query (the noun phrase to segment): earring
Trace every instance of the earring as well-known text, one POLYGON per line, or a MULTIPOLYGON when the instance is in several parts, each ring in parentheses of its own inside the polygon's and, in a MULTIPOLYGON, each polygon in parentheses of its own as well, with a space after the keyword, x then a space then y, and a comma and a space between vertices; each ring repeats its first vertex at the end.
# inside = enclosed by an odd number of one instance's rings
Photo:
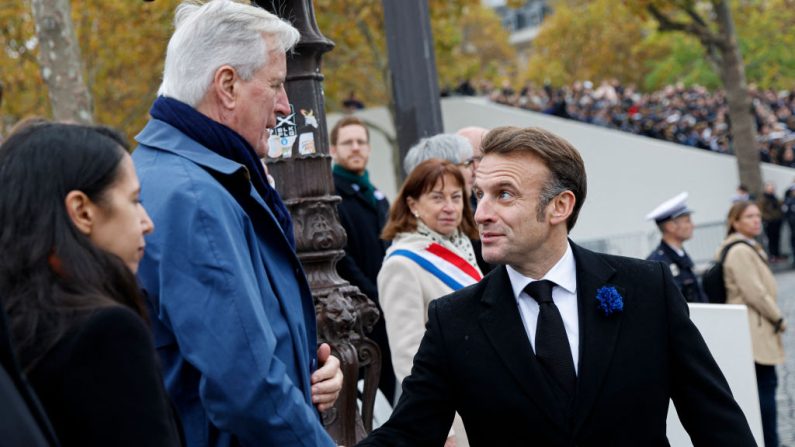
POLYGON ((415 218, 419 219, 419 213, 415 210, 411 212, 413 213, 411 214, 413 214, 415 218))

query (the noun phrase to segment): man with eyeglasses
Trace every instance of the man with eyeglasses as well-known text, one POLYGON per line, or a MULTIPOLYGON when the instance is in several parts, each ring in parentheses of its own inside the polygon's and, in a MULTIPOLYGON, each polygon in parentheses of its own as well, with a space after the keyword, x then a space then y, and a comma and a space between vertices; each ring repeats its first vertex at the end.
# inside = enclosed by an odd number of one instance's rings
MULTIPOLYGON (((340 221, 347 234, 347 242, 345 248, 345 256, 338 262, 337 267, 340 276, 359 288, 365 295, 376 303, 378 310, 382 312, 379 302, 376 281, 388 244, 379 237, 386 222, 389 209, 389 203, 383 193, 370 182, 367 166, 371 149, 369 142, 369 131, 362 120, 354 116, 345 116, 336 123, 330 133, 330 153, 334 159, 333 176, 336 192, 342 199, 338 206, 340 221)), ((391 405, 395 396, 395 380, 384 320, 380 318, 369 336, 380 346, 382 363, 379 387, 391 405)))
MULTIPOLYGON (((472 147, 472 156, 465 161, 465 165, 471 168, 473 176, 482 158, 482 142, 488 130, 484 128, 475 126, 470 126, 459 129, 456 134, 465 138, 468 140, 472 147)), ((477 200, 473 193, 470 199, 473 212, 477 209, 477 200)))

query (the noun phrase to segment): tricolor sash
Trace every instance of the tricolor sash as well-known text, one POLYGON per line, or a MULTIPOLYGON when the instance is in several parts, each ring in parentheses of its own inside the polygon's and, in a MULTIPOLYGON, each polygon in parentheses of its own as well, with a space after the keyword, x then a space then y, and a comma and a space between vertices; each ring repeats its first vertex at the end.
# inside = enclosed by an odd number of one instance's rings
POLYGON ((436 277, 449 287, 455 291, 467 286, 474 284, 480 281, 482 277, 479 271, 456 253, 438 243, 431 243, 424 249, 415 251, 407 249, 398 249, 393 251, 389 256, 403 256, 413 261, 422 268, 436 277))

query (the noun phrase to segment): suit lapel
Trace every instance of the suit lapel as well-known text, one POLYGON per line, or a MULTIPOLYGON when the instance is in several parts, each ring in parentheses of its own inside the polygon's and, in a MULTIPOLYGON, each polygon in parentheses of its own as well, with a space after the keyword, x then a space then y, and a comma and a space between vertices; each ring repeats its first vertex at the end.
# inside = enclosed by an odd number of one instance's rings
POLYGON ((565 417, 559 402, 555 399, 539 364, 536 360, 526 332, 520 316, 505 266, 500 266, 488 278, 482 300, 485 310, 479 315, 479 323, 496 352, 519 384, 521 388, 542 411, 563 430, 565 430, 565 417))
MULTIPOLYGON (((601 256, 571 243, 576 263, 578 308, 580 331, 580 355, 578 369, 577 394, 575 406, 574 432, 579 431, 584 423, 597 396, 613 356, 620 327, 624 312, 616 313, 606 317, 597 306, 596 295, 598 289, 608 284, 615 271, 601 256)), ((626 305, 627 291, 616 286, 626 305)))

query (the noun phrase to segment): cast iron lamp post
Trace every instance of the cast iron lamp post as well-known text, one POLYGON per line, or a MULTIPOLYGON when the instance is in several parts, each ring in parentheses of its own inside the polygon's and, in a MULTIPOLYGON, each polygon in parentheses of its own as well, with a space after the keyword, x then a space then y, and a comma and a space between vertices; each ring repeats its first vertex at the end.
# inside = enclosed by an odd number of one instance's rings
POLYGON ((376 343, 366 337, 379 317, 375 304, 337 274, 336 262, 343 257, 346 235, 340 223, 336 207, 341 198, 335 195, 328 144, 322 84, 323 76, 320 71, 322 54, 333 48, 333 43, 322 35, 317 27, 311 0, 254 0, 256 4, 289 20, 301 32, 301 39, 292 54, 288 55, 286 87, 292 110, 291 115, 279 118, 271 138, 267 165, 276 182, 277 188, 293 217, 297 249, 312 290, 317 318, 319 341, 329 343, 335 355, 340 358, 344 375, 344 386, 335 407, 323 414, 324 425, 338 444, 352 446, 372 429, 372 415, 381 362, 380 351, 376 343), (357 382, 363 367, 365 382, 361 417, 356 406, 357 382))

